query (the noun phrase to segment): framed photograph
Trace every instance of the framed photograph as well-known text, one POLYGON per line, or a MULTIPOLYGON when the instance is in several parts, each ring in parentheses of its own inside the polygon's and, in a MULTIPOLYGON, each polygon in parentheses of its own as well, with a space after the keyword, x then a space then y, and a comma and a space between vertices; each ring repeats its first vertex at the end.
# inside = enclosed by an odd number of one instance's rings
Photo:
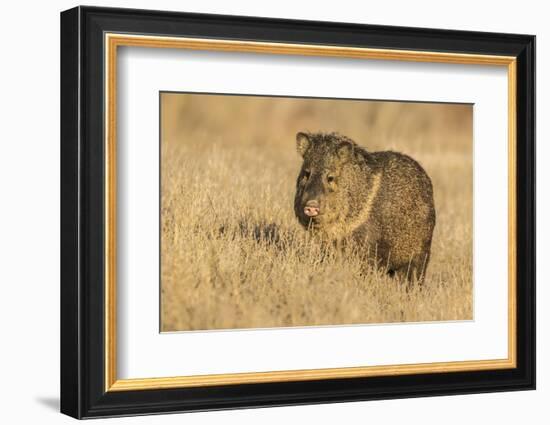
POLYGON ((61 412, 80 418, 535 389, 535 36, 119 9, 79 7, 61 13, 61 257, 61 412))

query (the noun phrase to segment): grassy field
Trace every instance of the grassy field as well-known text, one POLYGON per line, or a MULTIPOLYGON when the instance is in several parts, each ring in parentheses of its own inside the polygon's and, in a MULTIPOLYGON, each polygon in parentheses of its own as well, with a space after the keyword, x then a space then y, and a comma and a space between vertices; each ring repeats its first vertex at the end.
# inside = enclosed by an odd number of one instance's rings
POLYGON ((464 105, 448 105, 176 94, 161 95, 162 106, 161 175, 161 327, 162 331, 429 321, 472 319, 472 107, 464 105), (424 286, 410 288, 373 270, 366 276, 360 273, 360 261, 349 253, 323 248, 299 226, 293 212, 295 181, 301 162, 295 148, 295 133, 302 131, 339 131, 370 150, 397 150, 417 159, 432 178, 437 216, 432 247, 432 255, 424 286))

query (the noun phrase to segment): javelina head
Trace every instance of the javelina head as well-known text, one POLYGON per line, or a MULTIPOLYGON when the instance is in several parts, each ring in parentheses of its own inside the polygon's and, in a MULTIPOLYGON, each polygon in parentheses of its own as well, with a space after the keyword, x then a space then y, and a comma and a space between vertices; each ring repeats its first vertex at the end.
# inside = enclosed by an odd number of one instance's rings
POLYGON ((358 151, 358 147, 352 140, 335 133, 326 134, 322 133, 307 133, 299 132, 296 136, 297 150, 303 158, 303 163, 297 179, 294 207, 296 216, 301 224, 309 229, 327 229, 339 224, 348 216, 353 206, 352 193, 358 188, 356 183, 358 171, 364 164, 364 159, 358 151))

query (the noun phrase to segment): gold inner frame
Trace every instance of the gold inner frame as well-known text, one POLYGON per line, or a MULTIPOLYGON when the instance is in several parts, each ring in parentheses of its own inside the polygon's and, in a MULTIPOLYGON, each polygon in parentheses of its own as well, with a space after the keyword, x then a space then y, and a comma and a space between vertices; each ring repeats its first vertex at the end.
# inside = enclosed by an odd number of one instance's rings
POLYGON ((104 41, 105 51, 105 214, 105 391, 119 391, 259 383, 399 375, 504 369, 516 368, 516 142, 516 58, 512 56, 502 56, 365 48, 207 39, 168 37, 106 33, 104 41), (160 378, 118 379, 116 371, 117 354, 116 297, 116 150, 117 48, 120 46, 242 52, 273 54, 316 56, 368 59, 501 66, 507 67, 508 77, 508 357, 504 359, 353 367, 221 374, 166 377, 160 378))

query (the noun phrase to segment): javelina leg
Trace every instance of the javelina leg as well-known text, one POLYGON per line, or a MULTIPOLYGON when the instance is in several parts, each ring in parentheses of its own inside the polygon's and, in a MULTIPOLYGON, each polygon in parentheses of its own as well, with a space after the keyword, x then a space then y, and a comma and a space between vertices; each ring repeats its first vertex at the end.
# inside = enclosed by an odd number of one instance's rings
POLYGON ((425 272, 427 264, 428 256, 422 256, 425 257, 421 259, 420 256, 415 256, 410 262, 398 268, 394 271, 395 276, 402 280, 407 282, 409 286, 416 284, 421 285, 424 283, 425 276, 425 272))
POLYGON ((385 245, 381 244, 376 244, 370 246, 367 263, 370 267, 375 269, 382 273, 386 273, 392 276, 393 272, 390 265, 391 263, 390 258, 391 254, 389 250, 385 245))
POLYGON ((415 278, 417 283, 421 285, 423 284, 425 280, 425 276, 429 259, 430 256, 428 251, 428 253, 421 254, 415 261, 414 269, 415 269, 416 276, 415 278))

